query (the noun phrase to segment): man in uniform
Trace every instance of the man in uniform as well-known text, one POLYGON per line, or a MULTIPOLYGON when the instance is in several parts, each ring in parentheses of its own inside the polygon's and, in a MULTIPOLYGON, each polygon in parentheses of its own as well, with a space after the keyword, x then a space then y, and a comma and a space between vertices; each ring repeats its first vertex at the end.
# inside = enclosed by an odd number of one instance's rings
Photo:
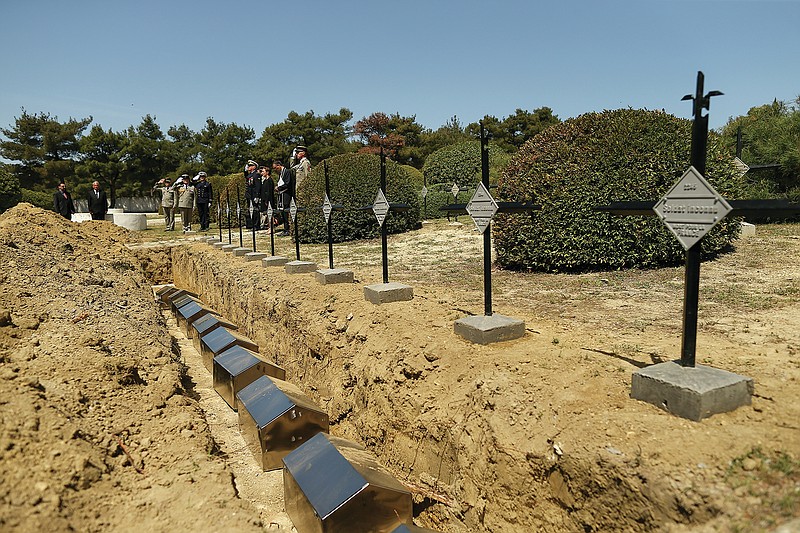
POLYGON ((257 171, 258 164, 252 160, 248 160, 245 169, 245 221, 247 229, 252 229, 254 225, 256 230, 260 230, 260 212, 261 190, 261 174, 257 171))
POLYGON ((209 220, 209 208, 213 198, 213 191, 212 186, 207 180, 207 172, 201 171, 197 176, 197 181, 195 185, 196 200, 200 224, 200 231, 207 231, 210 225, 209 220))
POLYGON ((174 231, 176 205, 176 198, 174 189, 169 178, 163 178, 154 185, 153 190, 160 190, 162 195, 161 206, 164 213, 165 221, 165 231, 174 231))

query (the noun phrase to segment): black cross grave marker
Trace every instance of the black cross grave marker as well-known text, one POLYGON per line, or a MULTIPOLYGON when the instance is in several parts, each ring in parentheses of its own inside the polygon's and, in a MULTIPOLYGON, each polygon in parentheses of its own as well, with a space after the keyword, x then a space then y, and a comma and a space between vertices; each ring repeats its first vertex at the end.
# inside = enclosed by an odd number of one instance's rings
MULTIPOLYGON (((596 210, 618 215, 660 216, 682 243, 686 251, 682 343, 680 366, 695 368, 702 236, 729 213, 735 216, 768 216, 779 217, 800 213, 800 205, 783 200, 724 200, 711 188, 715 205, 699 205, 710 199, 678 195, 678 201, 698 211, 708 212, 708 226, 699 238, 686 240, 682 237, 692 237, 698 225, 692 220, 682 224, 679 219, 683 216, 692 217, 680 214, 681 208, 671 210, 679 214, 678 219, 671 222, 673 226, 679 226, 676 232, 668 217, 664 217, 664 210, 658 211, 672 199, 669 194, 659 201, 614 202, 610 205, 597 207, 596 210), (714 209, 719 209, 718 216, 714 219, 714 209), (719 207, 723 204, 731 208, 724 210, 719 207)), ((703 116, 703 109, 709 110, 711 97, 723 95, 718 91, 712 91, 703 95, 704 75, 698 71, 696 93, 684 96, 681 100, 693 100, 693 122, 691 148, 691 167, 673 190, 689 175, 698 174, 704 184, 702 176, 705 172, 708 129, 708 115, 703 116)), ((690 190, 697 180, 690 181, 687 186, 690 190)))
POLYGON ((380 157, 380 187, 373 205, 360 208, 361 210, 373 210, 381 229, 382 259, 382 267, 383 283, 388 285, 388 230, 385 222, 385 218, 389 212, 402 212, 410 210, 410 205, 403 203, 390 203, 385 196, 386 186, 386 157, 381 146, 380 157))
POLYGON ((243 234, 241 216, 240 191, 237 183, 237 197, 236 206, 237 224, 239 228, 239 247, 242 248, 243 246, 243 234))
POLYGON ((484 290, 485 316, 492 316, 491 263, 491 236, 490 223, 495 213, 522 213, 531 212, 541 209, 541 206, 535 205, 531 202, 496 202, 489 192, 489 157, 488 136, 482 120, 480 126, 481 158, 481 172, 482 178, 471 201, 467 204, 452 204, 440 207, 449 213, 462 214, 467 213, 472 217, 479 231, 483 233, 484 249, 484 290))
POLYGON ((232 237, 231 220, 230 197, 230 191, 226 189, 226 212, 228 231, 228 245, 232 244, 232 237))
POLYGON ((329 264, 329 269, 334 269, 333 250, 332 214, 335 211, 340 211, 344 209, 344 206, 340 204, 332 204, 330 198, 330 187, 327 161, 326 159, 323 163, 325 186, 325 195, 322 207, 323 214, 325 218, 327 229, 329 264))
POLYGON ((221 204, 221 190, 218 194, 217 203, 217 215, 219 230, 219 240, 220 244, 223 240, 222 233, 222 219, 221 215, 222 211, 221 204))

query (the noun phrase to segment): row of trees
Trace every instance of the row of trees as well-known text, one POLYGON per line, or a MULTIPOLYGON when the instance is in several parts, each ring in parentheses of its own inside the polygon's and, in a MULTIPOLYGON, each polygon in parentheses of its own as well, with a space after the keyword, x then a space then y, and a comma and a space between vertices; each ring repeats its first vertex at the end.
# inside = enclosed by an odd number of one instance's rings
MULTIPOLYGON (((312 111, 301 114, 291 111, 283 122, 266 127, 258 138, 252 127, 222 123, 209 117, 201 131, 195 132, 185 125, 172 126, 165 133, 152 115, 145 116, 139 125, 117 132, 92 123, 92 117, 62 121, 48 113, 31 114, 24 110, 10 127, 0 129, 5 138, 0 143, 0 157, 12 162, 10 170, 24 190, 50 191, 61 181, 67 181, 77 194, 83 194, 93 180, 99 180, 110 192, 112 203, 117 195, 136 195, 148 190, 159 178, 204 170, 210 175, 224 175, 240 171, 245 160, 269 161, 273 159, 286 159, 294 146, 301 144, 308 147, 313 160, 321 160, 340 154, 358 152, 377 152, 382 148, 396 161, 420 169, 428 155, 440 148, 475 138, 478 123, 463 126, 455 116, 437 130, 428 129, 417 122, 415 116, 407 117, 375 113, 352 124, 353 112, 343 107, 336 113, 317 115, 312 111)), ((485 117, 489 128, 499 146, 512 150, 539 131, 559 121, 549 108, 541 108, 531 112, 519 109, 507 118, 485 117)))

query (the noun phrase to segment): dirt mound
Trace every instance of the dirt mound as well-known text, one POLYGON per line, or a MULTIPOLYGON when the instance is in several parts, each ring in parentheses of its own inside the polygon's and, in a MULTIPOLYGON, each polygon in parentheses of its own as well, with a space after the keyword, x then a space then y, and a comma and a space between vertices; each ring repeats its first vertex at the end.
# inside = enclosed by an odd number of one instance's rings
POLYGON ((249 505, 237 499, 230 473, 211 440, 200 408, 183 387, 184 365, 173 356, 172 342, 138 261, 125 247, 129 231, 105 222, 72 223, 48 211, 21 204, 0 216, 0 393, 0 529, 6 531, 179 531, 260 530, 258 516, 249 505))

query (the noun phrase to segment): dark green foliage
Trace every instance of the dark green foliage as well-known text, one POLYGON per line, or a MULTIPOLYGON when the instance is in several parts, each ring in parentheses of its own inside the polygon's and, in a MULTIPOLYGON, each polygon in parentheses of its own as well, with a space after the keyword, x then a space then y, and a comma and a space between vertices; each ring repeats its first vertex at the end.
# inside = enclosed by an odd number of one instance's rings
POLYGON ((20 189, 20 198, 19 203, 27 203, 43 209, 54 210, 53 199, 53 195, 55 192, 55 188, 52 192, 36 191, 22 188, 24 189, 20 189))
MULTIPOLYGON (((465 142, 442 148, 428 156, 423 167, 423 173, 429 185, 439 183, 452 184, 457 183, 461 186, 475 186, 481 177, 480 140, 465 142)), ((501 171, 508 163, 510 156, 498 148, 494 143, 489 143, 489 152, 490 182, 496 183, 501 171)))
POLYGON ((409 179, 412 184, 416 189, 421 191, 424 184, 424 176, 420 170, 410 165, 401 165, 401 167, 407 174, 409 179))
POLYGON ((12 173, 6 165, 0 163, 0 214, 20 202, 21 196, 20 185, 18 177, 12 173))
MULTIPOLYGON (((493 224, 498 263, 509 269, 547 271, 577 271, 673 265, 683 261, 685 250, 657 217, 617 216, 595 212, 593 207, 616 201, 656 200, 665 194, 690 165, 691 122, 662 112, 628 109, 586 114, 545 130, 525 144, 515 156, 503 175, 496 198, 503 201, 531 200, 544 207, 533 215, 497 215, 493 224)), ((722 147, 716 135, 709 137, 706 178, 727 200, 739 197, 741 181, 730 156, 722 147)), ((726 218, 702 242, 703 255, 707 256, 720 252, 738 235, 737 220, 726 218)))
MULTIPOLYGON (((380 184, 380 157, 369 154, 345 154, 326 159, 330 185, 330 196, 332 203, 343 205, 346 209, 332 213, 334 242, 373 238, 380 235, 380 229, 373 211, 357 209, 374 203, 380 184)), ((315 166, 298 191, 298 205, 309 210, 298 213, 300 242, 327 242, 327 228, 321 208, 324 200, 325 183, 324 162, 315 166)), ((412 208, 405 212, 389 212, 385 221, 389 233, 399 233, 418 227, 420 213, 418 192, 401 165, 387 159, 386 164, 387 183, 386 198, 391 203, 407 203, 412 208)))
MULTIPOLYGON (((448 217, 448 212, 440 209, 442 206, 453 204, 464 204, 468 203, 474 194, 476 188, 472 187, 467 189, 462 188, 455 198, 451 191, 452 187, 452 183, 448 184, 436 184, 427 186, 428 192, 424 201, 420 198, 422 214, 423 218, 430 219, 444 218, 448 217)), ((463 215, 465 221, 468 221, 468 215, 463 215)), ((449 216, 454 218, 454 215, 449 216)))

